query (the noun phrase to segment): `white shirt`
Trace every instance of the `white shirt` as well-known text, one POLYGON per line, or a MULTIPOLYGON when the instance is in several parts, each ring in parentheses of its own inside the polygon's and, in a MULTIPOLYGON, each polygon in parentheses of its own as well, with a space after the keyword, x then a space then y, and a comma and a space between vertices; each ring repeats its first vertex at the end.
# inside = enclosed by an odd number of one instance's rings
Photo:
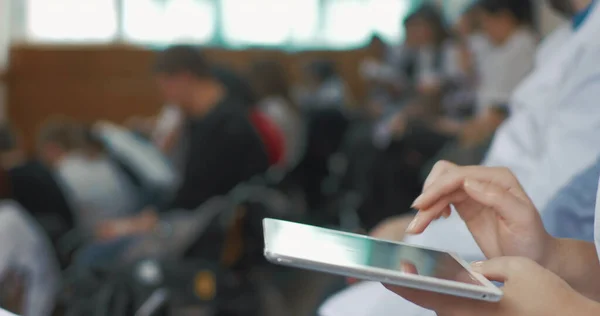
MULTIPOLYGON (((547 202, 575 175, 594 162, 600 151, 598 144, 600 137, 600 42, 594 40, 600 30, 600 6, 596 6, 584 25, 574 34, 569 25, 556 31, 540 48, 534 72, 525 79, 511 99, 512 115, 498 131, 484 165, 491 166, 507 166, 516 174, 523 187, 539 210, 544 209, 547 202)), ((456 214, 446 220, 437 222, 420 235, 407 237, 404 242, 445 249, 457 253, 466 260, 482 260, 484 256, 462 221, 456 214)), ((391 307, 403 302, 406 309, 413 304, 398 297, 386 296, 379 304, 391 307)), ((370 286, 362 291, 385 291, 376 284, 367 282, 370 286)), ((404 308, 390 308, 388 313, 381 313, 376 316, 395 315, 404 308)), ((328 304, 323 306, 328 308, 328 313, 321 316, 339 316, 328 304)), ((402 315, 435 315, 421 308, 420 312, 402 315)), ((354 300, 358 300, 363 293, 355 293, 354 300)), ((344 304, 354 304, 348 298, 344 304)))
POLYGON ((595 216, 595 243, 599 258, 600 258, 600 185, 599 185, 596 199, 595 216))
POLYGON ((168 137, 181 123, 183 119, 183 114, 181 110, 178 106, 172 105, 165 105, 161 110, 157 118, 155 129, 152 136, 154 142, 159 145, 165 142, 168 137))
POLYGON ((0 316, 17 316, 13 314, 6 311, 2 309, 0 309, 0 316))
POLYGON ((285 163, 286 167, 292 168, 296 166, 300 159, 304 151, 304 142, 305 140, 303 123, 299 111, 295 111, 286 99, 276 96, 272 96, 261 101, 258 108, 269 117, 277 126, 282 133, 285 141, 285 163))
POLYGON ((504 44, 497 46, 493 46, 482 59, 479 70, 479 86, 477 92, 477 107, 481 110, 491 106, 502 105, 508 104, 514 90, 529 73, 533 69, 538 40, 536 35, 528 28, 523 28, 516 31, 504 44))
MULTIPOLYGON (((25 273, 27 284, 24 302, 24 316, 49 316, 54 308, 55 300, 60 287, 61 277, 58 263, 49 240, 45 236, 42 230, 38 226, 34 219, 30 218, 20 206, 13 202, 2 201, 0 205, 0 240, 2 240, 2 247, 0 247, 0 275, 11 269, 25 273)), ((6 315, 0 309, 0 316, 6 315)))
POLYGON ((131 184, 121 170, 106 157, 88 158, 78 153, 72 153, 58 165, 58 176, 68 199, 75 211, 78 224, 82 232, 90 233, 94 231, 97 224, 107 220, 129 216, 139 209, 139 198, 131 184))

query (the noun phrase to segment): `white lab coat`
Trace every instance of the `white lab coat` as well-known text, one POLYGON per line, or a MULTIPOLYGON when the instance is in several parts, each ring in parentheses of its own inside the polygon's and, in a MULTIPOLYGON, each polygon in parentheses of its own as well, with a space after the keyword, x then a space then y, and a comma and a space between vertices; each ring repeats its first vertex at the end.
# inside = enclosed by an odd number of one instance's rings
POLYGON ((599 184, 596 197, 595 212, 595 219, 594 238, 596 250, 599 258, 600 258, 600 184, 599 184))
MULTIPOLYGON (((600 30, 600 6, 596 6, 585 23, 577 32, 573 33, 568 25, 556 31, 540 48, 535 69, 516 91, 511 101, 512 116, 499 129, 484 164, 491 166, 507 166, 515 173, 538 209, 542 210, 551 197, 575 175, 594 162, 599 154, 600 126, 600 43, 596 40, 600 30)), ((360 291, 342 293, 326 302, 321 311, 322 316, 364 316, 409 315, 435 315, 423 309, 414 310, 413 304, 388 293, 377 283, 362 284, 360 291), (380 292, 376 302, 369 302, 381 307, 377 313, 339 313, 348 311, 349 307, 364 303, 364 298, 375 297, 376 291, 380 292)), ((481 260, 483 256, 463 222, 456 214, 447 220, 435 222, 423 235, 406 237, 405 242, 434 247, 456 252, 467 260, 481 260)))

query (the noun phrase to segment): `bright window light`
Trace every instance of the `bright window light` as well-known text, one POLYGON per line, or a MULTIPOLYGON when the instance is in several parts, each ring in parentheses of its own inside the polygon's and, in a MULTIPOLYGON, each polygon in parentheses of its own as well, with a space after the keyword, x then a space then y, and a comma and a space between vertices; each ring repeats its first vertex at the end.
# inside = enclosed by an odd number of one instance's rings
POLYGON ((127 40, 144 43, 172 43, 176 42, 205 43, 213 39, 215 32, 216 14, 214 2, 209 0, 173 0, 167 1, 145 0, 124 0, 123 4, 124 24, 124 35, 127 40))
POLYGON ((28 0, 26 15, 26 28, 27 36, 31 41, 66 42, 104 42, 109 41, 115 38, 117 33, 117 17, 116 2, 113 0, 28 0))
POLYGON ((386 41, 394 43, 399 43, 404 37, 404 29, 402 26, 403 19, 409 12, 411 4, 410 1, 402 0, 371 0, 369 4, 368 14, 369 24, 372 28, 373 32, 378 34, 386 41))
POLYGON ((224 40, 229 43, 234 44, 281 45, 296 39, 300 41, 313 37, 318 23, 318 0, 221 0, 223 16, 222 24, 224 40))

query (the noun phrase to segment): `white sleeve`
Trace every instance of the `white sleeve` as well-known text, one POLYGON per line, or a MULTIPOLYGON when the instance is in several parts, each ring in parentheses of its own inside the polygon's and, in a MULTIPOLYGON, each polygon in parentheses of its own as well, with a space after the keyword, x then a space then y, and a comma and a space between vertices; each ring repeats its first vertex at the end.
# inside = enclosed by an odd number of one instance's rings
POLYGON ((593 163, 600 152, 600 70, 596 76, 582 82, 566 96, 561 103, 563 107, 552 111, 557 111, 551 115, 552 121, 546 122, 549 126, 545 133, 543 148, 534 164, 526 182, 523 186, 539 209, 543 209, 550 198, 576 174, 593 163))

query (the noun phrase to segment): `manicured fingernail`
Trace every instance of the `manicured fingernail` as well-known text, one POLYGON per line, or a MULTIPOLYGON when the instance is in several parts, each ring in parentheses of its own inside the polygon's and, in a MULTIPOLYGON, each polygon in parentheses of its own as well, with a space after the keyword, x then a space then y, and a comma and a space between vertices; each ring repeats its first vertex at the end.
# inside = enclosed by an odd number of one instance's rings
POLYGON ((412 234, 417 226, 419 221, 418 214, 411 222, 407 228, 406 231, 406 233, 412 234))
POLYGON ((476 272, 480 270, 483 264, 483 261, 479 261, 475 262, 473 262, 471 263, 471 267, 475 272, 476 270, 476 272))
POLYGON ((480 191, 480 192, 484 190, 483 184, 480 182, 476 180, 470 179, 466 179, 464 184, 465 186, 466 187, 475 191, 480 191))
POLYGON ((417 197, 414 201, 411 207, 413 207, 413 208, 422 202, 423 199, 423 195, 421 195, 417 197))
POLYGON ((451 213, 447 212, 449 213, 444 213, 443 216, 446 220, 447 219, 451 216, 451 213))

